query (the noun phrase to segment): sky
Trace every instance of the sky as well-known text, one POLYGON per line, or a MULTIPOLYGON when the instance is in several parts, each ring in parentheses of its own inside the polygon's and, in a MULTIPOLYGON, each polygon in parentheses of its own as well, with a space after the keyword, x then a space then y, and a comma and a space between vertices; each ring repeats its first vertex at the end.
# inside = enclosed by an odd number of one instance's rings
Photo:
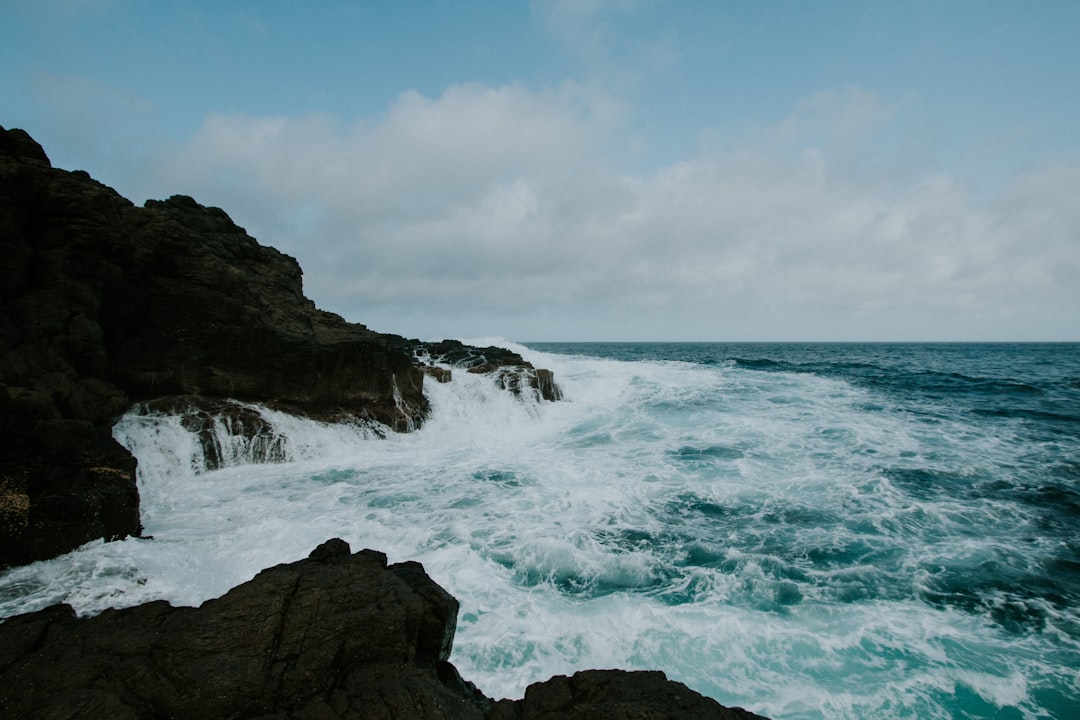
POLYGON ((304 269, 304 292, 321 307, 377 330, 423 339, 495 337, 513 341, 1080 341, 1080 3, 1073 0, 793 0, 477 0, 378 1, 4 0, 0 2, 0 126, 24 128, 42 144, 55 167, 85 170, 136 203, 182 194, 223 209, 255 238, 296 258, 304 269))

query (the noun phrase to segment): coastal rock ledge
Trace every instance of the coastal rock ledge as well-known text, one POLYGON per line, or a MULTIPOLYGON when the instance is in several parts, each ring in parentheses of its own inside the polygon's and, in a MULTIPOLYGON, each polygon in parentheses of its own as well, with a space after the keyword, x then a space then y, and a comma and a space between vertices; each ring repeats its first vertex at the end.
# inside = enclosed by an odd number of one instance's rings
POLYGON ((657 672, 585 671, 529 686, 522 700, 491 700, 462 678, 449 662, 459 604, 414 562, 388 565, 384 554, 367 549, 353 554, 345 541, 333 538, 316 548, 307 559, 266 569, 249 581, 197 608, 174 607, 162 601, 77 619, 69 606, 59 605, 9 619, 0 626, 0 718, 107 718, 114 720, 157 718, 204 720, 208 718, 496 720, 647 719, 766 720, 742 709, 724 707, 657 672))

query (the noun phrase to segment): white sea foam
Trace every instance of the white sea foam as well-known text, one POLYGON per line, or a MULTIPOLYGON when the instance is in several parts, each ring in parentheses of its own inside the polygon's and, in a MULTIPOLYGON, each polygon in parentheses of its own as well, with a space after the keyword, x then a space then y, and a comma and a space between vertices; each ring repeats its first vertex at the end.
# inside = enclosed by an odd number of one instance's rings
MULTIPOLYGON (((175 417, 128 414, 114 433, 139 459, 144 525, 154 539, 90 544, 67 556, 0 575, 0 613, 7 615, 65 600, 84 614, 159 598, 190 605, 218 595, 267 566, 302 557, 328 536, 385 551, 392 562, 416 559, 462 603, 453 659, 463 674, 492 696, 520 697, 528 683, 589 667, 660 668, 703 693, 780 718, 948 717, 943 698, 969 692, 974 707, 1038 709, 1028 676, 1069 682, 1060 664, 1047 663, 1037 640, 1003 631, 940 583, 948 568, 1029 562, 1041 545, 1009 540, 1032 520, 1016 509, 984 499, 941 495, 920 484, 926 467, 977 483, 984 469, 1010 460, 1007 440, 946 417, 931 423, 839 379, 680 362, 628 362, 540 353, 512 345, 536 365, 553 369, 567 401, 541 404, 497 389, 490 378, 455 370, 452 383, 426 383, 433 418, 416 432, 376 439, 364 428, 317 423, 259 409, 284 448, 286 463, 253 465, 236 444, 228 467, 208 472, 198 444, 175 417)), ((1058 608, 1047 608, 1049 632, 1074 620, 1058 608)), ((484 338, 470 344, 507 344, 484 338)))

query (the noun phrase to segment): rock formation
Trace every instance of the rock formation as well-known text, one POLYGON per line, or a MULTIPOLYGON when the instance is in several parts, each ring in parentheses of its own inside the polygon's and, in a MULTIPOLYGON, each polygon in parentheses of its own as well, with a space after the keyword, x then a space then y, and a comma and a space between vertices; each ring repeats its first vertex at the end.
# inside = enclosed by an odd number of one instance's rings
MULTIPOLYGON (((465 345, 458 340, 444 340, 437 343, 424 343, 418 354, 427 353, 430 363, 435 361, 460 367, 471 373, 494 374, 498 386, 519 395, 527 390, 540 400, 557 401, 562 399, 562 394, 550 370, 535 368, 518 354, 504 348, 494 347, 479 348, 465 345)), ((424 368, 440 382, 448 382, 450 377, 441 367, 428 365, 424 368)))
POLYGON ((335 538, 317 547, 307 559, 270 568, 200 608, 175 608, 162 601, 78 619, 65 604, 10 619, 0 625, 0 716, 7 718, 173 718, 177 719, 238 718, 507 720, 601 718, 764 720, 741 709, 727 709, 657 672, 587 671, 529 686, 523 700, 494 702, 462 679, 450 661, 458 604, 415 563, 388 565, 384 555, 367 549, 352 555, 346 542, 335 538))
MULTIPOLYGON (((421 386, 433 351, 419 341, 373 331, 318 308, 302 294, 302 271, 294 259, 255 241, 224 212, 180 195, 139 208, 84 172, 54 169, 40 146, 25 131, 0 129, 0 436, 0 567, 58 555, 97 537, 116 538, 140 532, 134 459, 110 437, 114 421, 135 402, 149 401, 196 416, 210 408, 244 411, 224 400, 258 402, 291 412, 329 420, 349 419, 405 432, 423 422, 429 409, 421 386)), ((530 387, 539 396, 554 400, 559 394, 547 371, 535 370, 517 354, 498 349, 470 350, 457 342, 463 358, 485 356, 484 371, 497 373, 497 381, 514 393, 530 387)), ((245 433, 259 430, 241 415, 235 424, 245 433)))

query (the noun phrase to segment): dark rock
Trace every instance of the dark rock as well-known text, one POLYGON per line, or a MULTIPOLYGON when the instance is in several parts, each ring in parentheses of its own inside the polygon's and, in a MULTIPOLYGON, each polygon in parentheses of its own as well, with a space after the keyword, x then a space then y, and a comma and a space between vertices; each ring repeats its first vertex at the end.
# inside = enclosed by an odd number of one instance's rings
POLYGON ((557 676, 547 681, 529 686, 523 699, 518 701, 503 700, 495 704, 489 716, 490 720, 681 720, 688 718, 704 720, 768 720, 741 708, 727 708, 677 682, 668 680, 662 672, 655 671, 587 670, 569 677, 557 676))
POLYGON ((532 367, 521 355, 507 349, 491 346, 484 348, 469 346, 457 340, 446 339, 441 341, 422 343, 420 349, 428 354, 436 361, 468 369, 483 366, 493 369, 497 367, 510 366, 532 367))
POLYGON ((10 450, 4 453, 4 461, 0 468, 0 564, 23 563, 55 555, 97 538, 117 539, 140 532, 139 499, 135 481, 135 459, 100 428, 88 422, 62 419, 38 422, 38 444, 28 457, 13 457, 10 450))
POLYGON ((287 440, 277 432, 271 423, 253 406, 228 399, 210 398, 194 396, 170 396, 138 404, 135 409, 143 415, 174 415, 179 417, 180 424, 195 437, 199 444, 207 472, 241 462, 256 464, 289 461, 286 445, 287 440))
MULTIPOLYGON (((324 562, 328 562, 338 558, 344 558, 349 556, 351 550, 347 542, 339 538, 333 538, 323 543, 314 549, 309 555, 309 559, 324 562)), ((384 553, 381 557, 382 564, 387 564, 384 553)), ((374 551, 366 551, 369 553, 374 551)))
POLYGON ((467 372, 494 373, 497 386, 511 392, 516 395, 520 395, 527 390, 538 398, 550 401, 557 401, 562 399, 562 391, 554 381, 552 371, 544 369, 534 369, 531 365, 527 367, 515 366, 493 367, 485 365, 478 368, 472 368, 467 372))
POLYGON ((431 365, 423 365, 423 370, 427 376, 431 377, 440 383, 449 383, 452 379, 452 370, 441 366, 431 365))
POLYGON ((90 254, 82 255, 65 247, 67 236, 106 235, 109 223, 131 205, 100 184, 52 169, 42 148, 21 130, 0 131, 0 437, 0 565, 25 562, 57 554, 99 537, 115 538, 139 532, 139 522, 134 459, 110 437, 112 420, 130 404, 125 392, 109 380, 101 323, 100 286, 111 273, 108 263, 90 254))
POLYGON ((125 264, 123 281, 111 284, 103 291, 104 338, 113 380, 137 400, 182 394, 256 401, 273 401, 296 412, 315 415, 341 414, 371 419, 402 431, 421 423, 429 409, 422 392, 423 373, 416 367, 404 338, 376 333, 318 309, 302 293, 302 272, 294 259, 257 243, 217 208, 204 208, 185 196, 161 202, 148 202, 145 209, 131 211, 138 221, 129 224, 130 260, 125 264))
POLYGON ((588 671, 530 686, 523 700, 493 702, 463 678, 449 661, 458 604, 414 562, 387 566, 385 554, 367 550, 352 555, 346 542, 334 538, 316 548, 307 559, 266 569, 254 578, 198 608, 175 608, 161 601, 78 619, 66 604, 11 618, 0 624, 0 716, 15 718, 267 718, 504 720, 594 718, 697 718, 721 720, 761 720, 760 716, 738 709, 727 709, 657 672, 588 671))
POLYGON ((424 343, 416 352, 430 356, 432 361, 463 368, 473 374, 495 374, 496 385, 519 396, 528 389, 536 398, 550 401, 558 401, 563 399, 561 390, 556 383, 550 370, 536 368, 519 354, 504 348, 491 346, 484 348, 468 346, 457 340, 445 340, 438 342, 424 343))
POLYGON ((5 132, 0 132, 0 154, 24 158, 24 160, 51 164, 44 150, 28 133, 21 129, 12 129, 5 132))

